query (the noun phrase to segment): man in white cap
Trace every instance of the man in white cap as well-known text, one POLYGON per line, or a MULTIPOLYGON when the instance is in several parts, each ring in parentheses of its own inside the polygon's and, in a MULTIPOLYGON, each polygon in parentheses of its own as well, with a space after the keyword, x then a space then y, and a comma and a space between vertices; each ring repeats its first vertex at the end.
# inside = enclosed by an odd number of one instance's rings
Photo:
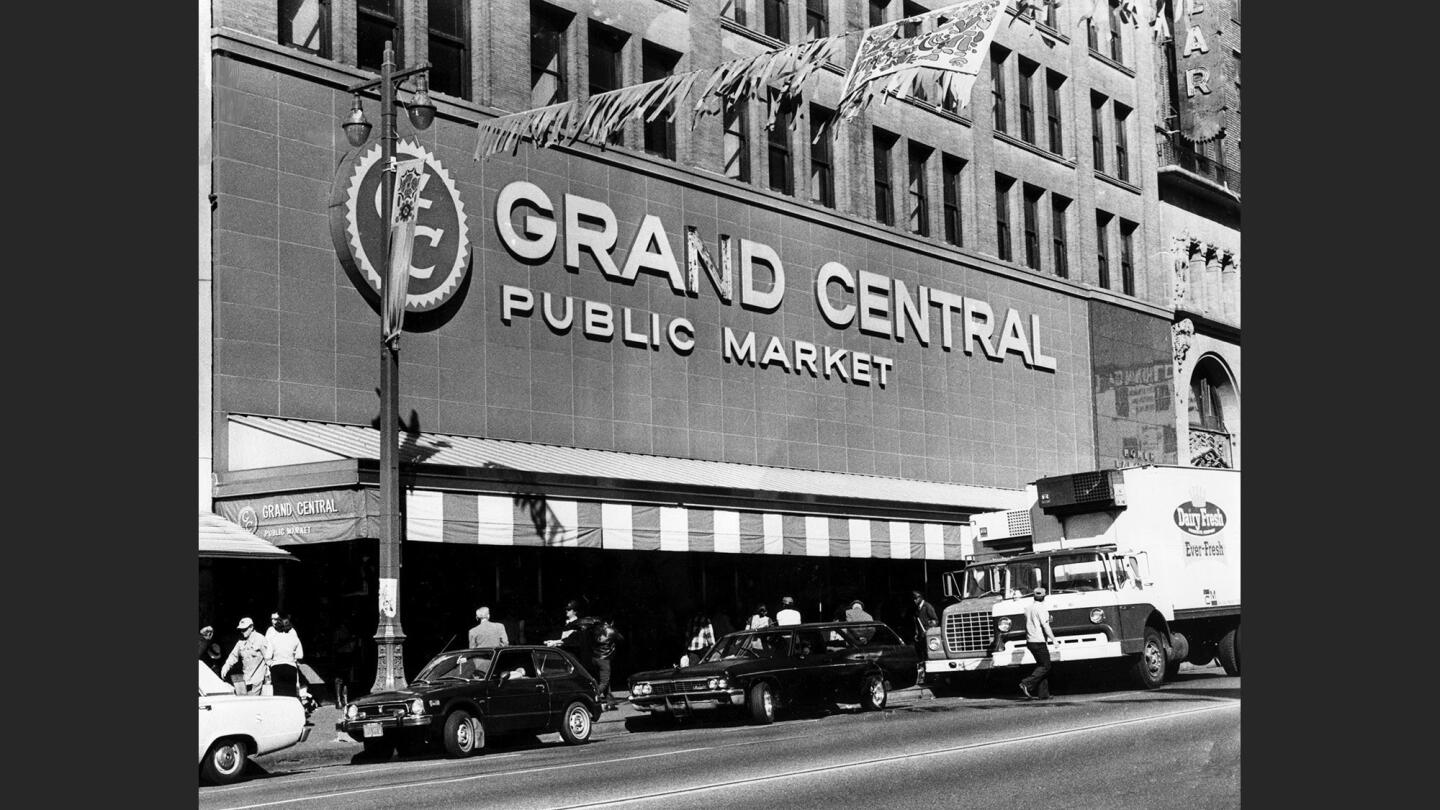
POLYGON ((1026 629, 1026 646, 1036 661, 1036 668, 1018 684, 1026 700, 1033 699, 1047 700, 1051 697, 1048 682, 1048 675, 1051 669, 1051 659, 1048 648, 1048 643, 1055 643, 1055 636, 1050 624, 1049 610, 1044 604, 1046 590, 1042 587, 1036 587, 1033 592, 1033 600, 1024 610, 1026 629), (1031 688, 1037 690, 1032 695, 1031 688))
POLYGON ((268 676, 267 660, 269 652, 269 646, 263 636, 255 632, 253 620, 249 616, 241 619, 236 628, 241 632, 241 637, 222 666, 220 672, 223 679, 234 666, 240 664, 244 680, 236 686, 236 694, 259 694, 268 676))
POLYGON ((795 609, 793 597, 788 596, 784 596, 781 601, 782 608, 776 613, 776 623, 780 626, 800 624, 802 620, 801 614, 795 609))

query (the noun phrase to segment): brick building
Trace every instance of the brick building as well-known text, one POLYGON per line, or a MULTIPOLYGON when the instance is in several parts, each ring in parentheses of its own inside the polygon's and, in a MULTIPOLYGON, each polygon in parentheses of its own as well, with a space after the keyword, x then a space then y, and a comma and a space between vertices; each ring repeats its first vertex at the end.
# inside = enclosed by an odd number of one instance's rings
POLYGON ((938 574, 967 554, 1003 547, 971 536, 968 515, 1019 506, 1025 484, 1045 475, 1150 461, 1175 464, 1185 423, 1175 408, 1174 267, 1159 260, 1173 235, 1149 133, 1162 131, 1162 55, 1147 31, 1106 13, 1083 25, 1076 3, 1009 11, 964 109, 929 84, 924 98, 888 101, 810 137, 836 105, 858 33, 769 132, 760 100, 690 122, 632 124, 607 148, 581 143, 474 158, 481 123, 493 117, 870 26, 947 5, 889 0, 491 0, 213 0, 201 37, 202 246, 200 504, 255 530, 300 559, 259 591, 218 568, 202 572, 201 616, 214 625, 285 602, 321 666, 366 684, 374 663, 337 652, 374 631, 378 304, 361 271, 344 260, 346 183, 375 147, 350 148, 340 127, 353 103, 345 87, 375 76, 384 40, 394 40, 402 67, 430 61, 436 123, 418 133, 399 115, 402 148, 427 157, 435 211, 452 191, 458 218, 432 246, 466 233, 463 278, 437 308, 408 316, 399 354, 406 525, 401 613, 411 671, 469 625, 475 605, 489 604, 533 639, 544 637, 565 599, 582 595, 629 630, 630 666, 673 660, 692 614, 722 612, 741 624, 756 604, 794 595, 807 619, 823 618, 857 596, 879 617, 899 623, 910 587, 938 595, 938 574), (688 279, 692 236, 715 260, 688 279))

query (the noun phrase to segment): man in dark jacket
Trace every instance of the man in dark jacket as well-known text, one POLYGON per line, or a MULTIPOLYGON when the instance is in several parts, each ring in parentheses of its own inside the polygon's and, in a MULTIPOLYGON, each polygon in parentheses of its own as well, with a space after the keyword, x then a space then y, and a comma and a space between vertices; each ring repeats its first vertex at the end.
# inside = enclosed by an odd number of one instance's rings
POLYGON ((925 600, 922 592, 918 590, 912 591, 913 608, 909 611, 911 620, 910 624, 913 635, 913 641, 919 660, 919 679, 923 682, 924 670, 924 661, 927 657, 926 648, 926 630, 939 625, 938 615, 932 604, 925 600))
POLYGON ((561 647, 572 653, 593 676, 597 675, 593 658, 594 628, 597 620, 592 617, 581 617, 579 613, 581 605, 577 600, 571 600, 565 604, 565 620, 559 638, 547 640, 546 645, 561 647))

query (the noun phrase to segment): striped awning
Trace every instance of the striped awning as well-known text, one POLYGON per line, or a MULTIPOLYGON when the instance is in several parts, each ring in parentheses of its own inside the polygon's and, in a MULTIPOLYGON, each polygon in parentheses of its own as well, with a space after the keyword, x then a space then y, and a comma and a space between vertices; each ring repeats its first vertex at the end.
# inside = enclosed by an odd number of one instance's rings
POLYGON ((562 547, 646 551, 703 552, 866 558, 958 560, 972 552, 969 525, 675 506, 561 499, 557 498, 426 491, 407 493, 406 542, 440 542, 500 546, 562 547))
POLYGON ((294 556, 224 518, 214 514, 199 513, 198 532, 199 556, 211 558, 294 560, 294 556))

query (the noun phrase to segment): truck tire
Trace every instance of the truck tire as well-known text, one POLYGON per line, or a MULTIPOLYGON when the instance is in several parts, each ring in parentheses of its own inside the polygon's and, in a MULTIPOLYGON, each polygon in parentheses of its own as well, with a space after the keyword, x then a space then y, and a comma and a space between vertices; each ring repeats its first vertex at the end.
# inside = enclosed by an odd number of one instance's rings
POLYGON ((1158 630, 1152 627, 1145 627, 1141 651, 1131 667, 1132 680, 1142 689, 1155 689, 1163 684, 1168 666, 1165 643, 1158 630))
POLYGON ((1219 643, 1218 654, 1222 666, 1227 675, 1236 676, 1241 675, 1239 626, 1224 633, 1219 643))

